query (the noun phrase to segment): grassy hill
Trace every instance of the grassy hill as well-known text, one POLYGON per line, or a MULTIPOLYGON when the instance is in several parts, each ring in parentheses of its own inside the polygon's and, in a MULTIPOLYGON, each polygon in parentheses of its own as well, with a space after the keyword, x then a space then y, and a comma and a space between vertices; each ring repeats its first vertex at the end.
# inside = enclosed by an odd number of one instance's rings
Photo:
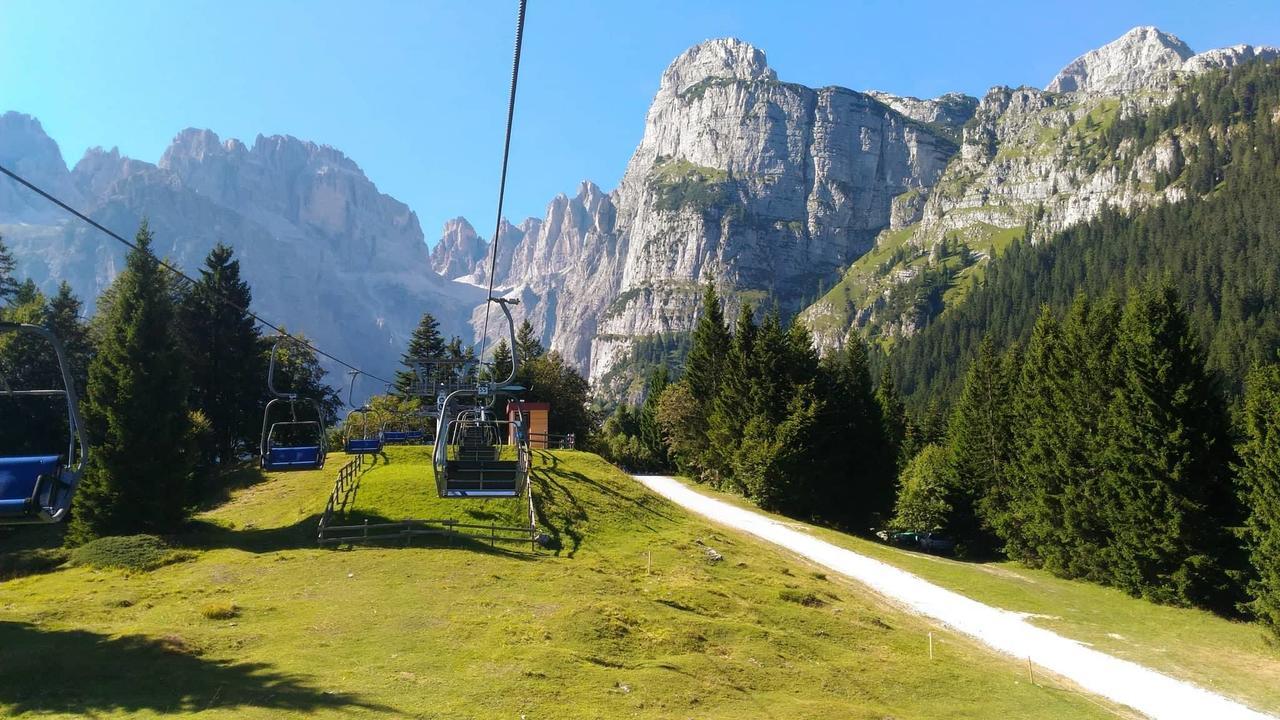
MULTIPOLYGON (((264 718, 306 713, 318 717, 522 718, 987 718, 1111 718, 1116 713, 1044 676, 1030 684, 1025 666, 1001 659, 759 542, 715 529, 648 492, 595 456, 576 452, 539 453, 533 484, 541 527, 557 541, 559 550, 494 549, 481 542, 327 549, 315 547, 315 524, 341 457, 323 471, 269 474, 200 517, 180 561, 148 572, 69 567, 0 582, 0 711, 9 716, 264 718), (936 657, 928 659, 928 632, 934 631, 936 657)), ((425 449, 395 448, 363 476, 356 512, 379 517, 445 517, 500 522, 521 516, 517 500, 447 501, 437 500, 425 449)))
MULTIPOLYGON (((1158 605, 1094 583, 1059 578, 1046 571, 1026 567, 1014 562, 963 562, 886 545, 775 515, 776 519, 809 531, 823 540, 899 567, 934 583, 987 604, 1028 615, 1032 623, 1105 652, 1194 683, 1272 714, 1280 714, 1280 646, 1261 625, 1229 620, 1202 610, 1158 605)), ((736 495, 719 492, 700 484, 698 491, 758 512, 758 508, 736 495)))

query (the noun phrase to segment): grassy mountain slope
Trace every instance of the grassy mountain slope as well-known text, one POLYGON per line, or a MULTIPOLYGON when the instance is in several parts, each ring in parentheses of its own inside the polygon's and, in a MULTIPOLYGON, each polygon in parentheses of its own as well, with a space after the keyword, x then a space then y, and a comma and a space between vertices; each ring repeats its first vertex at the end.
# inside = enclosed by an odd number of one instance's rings
MULTIPOLYGON (((893 547, 775 515, 780 520, 808 530, 826 541, 885 562, 976 600, 1011 611, 1029 614, 1033 623, 1103 651, 1210 689, 1269 713, 1280 714, 1280 647, 1260 625, 1228 620, 1203 610, 1157 605, 1117 590, 1086 582, 1059 578, 1046 571, 1028 568, 1014 562, 963 562, 893 547)), ((759 509, 736 494, 714 492, 705 485, 697 485, 697 490, 760 513, 759 509)))
MULTIPOLYGON (((998 658, 758 542, 714 529, 646 491, 595 456, 573 452, 539 453, 534 486, 542 525, 559 540, 559 552, 490 549, 483 543, 325 550, 314 548, 314 522, 336 470, 268 475, 202 517, 203 527, 184 539, 192 558, 144 574, 76 567, 0 582, 0 713, 18 716, 156 717, 166 715, 249 718, 305 713, 320 717, 402 716, 431 718, 758 717, 817 718, 1110 717, 1112 712, 1047 680, 1028 685, 1023 666, 998 658), (234 618, 206 619, 204 608, 236 606, 234 618), (926 633, 934 630, 936 659, 928 660, 926 633), (724 555, 718 563, 708 560, 708 545, 724 555)), ((433 486, 425 449, 396 448, 364 476, 356 509, 383 517, 420 516, 502 520, 520 516, 514 501, 445 502, 429 497, 433 486)))

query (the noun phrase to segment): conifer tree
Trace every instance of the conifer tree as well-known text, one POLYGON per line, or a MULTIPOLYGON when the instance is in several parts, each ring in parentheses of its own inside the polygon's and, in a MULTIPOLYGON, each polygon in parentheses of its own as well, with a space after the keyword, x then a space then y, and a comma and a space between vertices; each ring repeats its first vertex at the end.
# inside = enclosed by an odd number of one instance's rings
POLYGON ((1254 579, 1249 588, 1251 601, 1247 607, 1256 617, 1280 637, 1280 364, 1256 367, 1247 378, 1244 414, 1245 439, 1239 449, 1240 462, 1237 469, 1242 498, 1249 512, 1245 532, 1254 579))
POLYGON ((446 356, 448 348, 439 330, 439 323, 431 313, 424 313, 412 334, 405 352, 402 356, 403 369, 396 372, 394 385, 397 395, 407 396, 418 381, 417 372, 419 363, 440 359, 446 356))
POLYGON ((248 311, 253 298, 248 284, 241 279, 239 263, 230 247, 219 242, 207 255, 198 280, 183 296, 179 311, 191 382, 190 404, 207 418, 210 430, 201 447, 204 463, 225 465, 235 460, 241 448, 257 445, 257 417, 266 370, 258 349, 260 333, 248 311))
POLYGON ((682 460, 701 482, 710 478, 702 476, 708 465, 708 423, 712 405, 719 392, 724 376, 724 362, 731 345, 730 338, 724 322, 723 311, 713 283, 709 282, 705 285, 700 316, 693 331, 690 350, 687 357, 682 381, 696 402, 688 426, 679 431, 688 435, 686 442, 680 444, 688 453, 682 460))
POLYGON ((820 456, 828 460, 823 492, 829 500, 825 516, 861 532, 875 525, 880 526, 892 507, 897 479, 893 474, 894 458, 886 448, 884 426, 871 377, 867 348, 860 336, 855 335, 849 338, 843 353, 827 359, 824 366, 825 386, 830 389, 826 396, 824 446, 820 456))
POLYGON ((1056 552, 1061 535, 1060 482, 1062 478, 1062 467, 1059 456, 1057 422, 1061 408, 1058 386, 1063 373, 1061 366, 1061 330, 1058 320, 1047 306, 1042 309, 1024 353, 1013 399, 1015 450, 1014 471, 1007 484, 1007 504, 1002 512, 989 518, 1005 546, 1005 553, 1034 567, 1045 564, 1045 553, 1056 552))
POLYGON ((669 384, 669 371, 665 365, 661 365, 652 371, 648 380, 645 399, 639 410, 637 421, 637 432, 640 444, 647 456, 651 459, 654 468, 667 468, 670 464, 666 446, 657 419, 659 399, 669 384))
POLYGON ((996 549, 999 543, 993 532, 993 518, 1003 511, 1001 496, 1008 481, 1013 454, 1012 385, 989 336, 981 342, 966 375, 962 390, 953 410, 948 427, 948 464, 954 483, 948 502, 953 511, 946 528, 969 553, 983 555, 996 549))
POLYGON ((876 390, 875 397, 880 411, 886 450, 893 459, 893 469, 892 474, 896 479, 899 469, 909 458, 904 457, 904 449, 909 450, 906 445, 908 426, 905 407, 898 394, 890 369, 887 365, 883 370, 876 390))
POLYGON ((505 338, 501 338, 494 347, 492 358, 492 372, 498 381, 508 376, 511 368, 512 355, 510 346, 505 338))
POLYGON ((137 249, 128 253, 125 271, 116 279, 110 305, 103 309, 102 336, 90 368, 88 388, 83 410, 86 428, 94 443, 89 465, 79 489, 67 538, 74 545, 101 536, 148 532, 161 534, 175 532, 186 517, 185 504, 193 461, 191 444, 192 422, 188 407, 188 381, 184 366, 185 358, 178 343, 171 286, 150 249, 153 237, 144 221, 136 236, 137 249))
POLYGON ((528 362, 545 355, 545 349, 542 344, 532 325, 528 319, 524 319, 517 329, 515 350, 520 363, 528 362))
POLYGON ((4 242, 0 236, 0 306, 14 299, 18 291, 19 283, 16 278, 16 261, 11 252, 4 242))
POLYGON ((748 421, 759 412, 755 395, 758 377, 756 341, 757 329, 752 308, 746 302, 741 307, 727 355, 721 359, 722 376, 718 393, 706 403, 709 407, 707 425, 707 449, 704 462, 709 480, 719 486, 730 477, 748 421))
POLYGON ((79 397, 84 397, 88 379, 88 369, 93 353, 93 345, 89 335, 88 325, 82 317, 83 304, 64 280, 59 286, 58 292, 49 302, 47 325, 59 338, 67 355, 72 377, 79 397))
POLYGON ((1231 600, 1227 574, 1231 560, 1225 527, 1233 523, 1234 506, 1228 471, 1231 456, 1224 403, 1204 366, 1203 356, 1188 327, 1188 321, 1171 284, 1144 287, 1132 294, 1124 309, 1116 350, 1121 376, 1107 415, 1103 507, 1111 539, 1108 548, 1109 580, 1122 589, 1161 602, 1222 607, 1231 600))

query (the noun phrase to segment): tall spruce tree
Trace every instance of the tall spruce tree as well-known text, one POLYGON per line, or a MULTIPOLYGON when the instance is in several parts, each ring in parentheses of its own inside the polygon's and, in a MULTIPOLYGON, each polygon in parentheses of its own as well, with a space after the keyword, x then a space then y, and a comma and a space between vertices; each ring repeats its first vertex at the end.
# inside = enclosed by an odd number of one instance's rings
MULTIPOLYGON (((394 386, 397 394, 403 397, 408 395, 418 381, 417 372, 419 363, 445 358, 448 348, 439 330, 439 323, 431 313, 424 313, 413 333, 401 361, 404 369, 396 372, 394 386)), ((461 345, 459 340, 459 350, 461 345)))
POLYGON ((1228 470, 1232 456, 1224 401, 1209 374, 1175 290, 1168 283, 1143 287, 1129 296, 1120 326, 1116 357, 1121 376, 1104 425, 1105 448, 1102 508, 1111 538, 1107 551, 1109 580, 1123 590, 1161 602, 1225 608, 1232 600, 1229 582, 1230 542, 1225 530, 1236 511, 1228 470))
POLYGON ((1244 532, 1254 576, 1249 588, 1249 611, 1280 637, 1280 363, 1256 367, 1248 376, 1243 417, 1245 438, 1239 449, 1240 462, 1237 469, 1242 498, 1249 512, 1244 532))
POLYGON ((18 292, 19 283, 16 277, 16 261, 11 252, 4 242, 0 236, 0 306, 13 300, 18 292))
POLYGON ((224 465, 234 462, 242 448, 254 446, 257 440, 257 417, 266 370, 259 352, 260 333, 248 311, 253 298, 249 285, 241 279, 240 264, 230 247, 219 242, 207 255, 198 280, 183 296, 179 313, 191 379, 191 406, 203 412, 209 424, 209 431, 200 444, 204 463, 224 465))
POLYGON ((823 385, 827 388, 824 418, 824 449, 820 455, 828 460, 829 469, 823 491, 829 500, 826 517, 859 532, 865 532, 873 526, 882 526, 891 509, 897 480, 894 476, 894 456, 887 450, 884 426, 871 375, 867 347, 859 335, 850 337, 843 352, 825 359, 823 385))
POLYGON ((709 281, 704 288, 700 315, 693 332, 690 350, 687 357, 682 381, 698 404, 695 408, 688 427, 683 430, 688 440, 680 445, 690 454, 683 460, 699 481, 708 480, 703 474, 707 468, 708 443, 707 439, 708 423, 712 405, 719 392, 724 376, 724 362, 731 345, 720 301, 713 283, 709 281))
POLYGON ((529 320, 525 318, 517 328, 515 348, 519 362, 528 362, 544 355, 545 350, 538 336, 529 320))
POLYGON ((652 371, 648 379, 645 399, 640 408, 637 423, 638 439, 645 453, 652 461, 652 466, 659 469, 669 467, 670 463, 665 442, 657 418, 659 398, 669 385, 669 371, 665 365, 660 365, 652 371))
POLYGON ((1024 352, 1012 403, 1015 445, 1013 472, 1007 484, 1007 502, 1003 512, 988 518, 1005 545, 1005 552, 1011 557, 1033 566, 1045 565, 1045 553, 1057 553, 1061 532, 1060 483, 1063 476, 1059 452, 1057 422, 1061 415, 1060 380, 1063 376, 1061 357, 1061 327, 1048 306, 1042 309, 1024 352))
POLYGON ((740 446, 748 421, 760 410, 756 405, 757 381, 758 377, 756 341, 757 331, 753 310, 748 303, 742 303, 728 352, 721 360, 721 380, 717 394, 708 401, 705 463, 708 480, 720 486, 733 475, 733 466, 739 454, 740 446))
POLYGON ((125 271, 116 279, 109 307, 100 309, 104 314, 101 342, 90 367, 84 414, 85 426, 94 443, 89 466, 80 485, 67 538, 73 545, 101 536, 143 532, 172 533, 184 522, 193 457, 185 357, 178 343, 172 287, 150 249, 153 237, 144 221, 135 238, 138 248, 128 253, 125 271))
POLYGON ((911 450, 907 445, 908 425, 905 407, 900 398, 889 367, 885 365, 876 388, 875 397, 879 408, 887 451, 893 459, 892 475, 896 479, 899 469, 911 458, 905 457, 911 450))
POLYGON ((965 377, 962 390, 954 408, 948 426, 948 465, 954 481, 948 502, 952 512, 946 528, 969 554, 986 555, 997 549, 1000 544, 994 533, 992 519, 1003 512, 1003 494, 1009 478, 1013 456, 1012 378, 1007 374, 1001 358, 997 353, 989 336, 982 341, 965 377))
POLYGON ((90 338, 87 322, 82 318, 83 304, 73 291, 68 283, 64 281, 59 284, 58 292, 49 302, 47 326, 58 336, 65 350, 77 393, 80 397, 84 396, 87 388, 88 370, 93 353, 93 344, 90 338))

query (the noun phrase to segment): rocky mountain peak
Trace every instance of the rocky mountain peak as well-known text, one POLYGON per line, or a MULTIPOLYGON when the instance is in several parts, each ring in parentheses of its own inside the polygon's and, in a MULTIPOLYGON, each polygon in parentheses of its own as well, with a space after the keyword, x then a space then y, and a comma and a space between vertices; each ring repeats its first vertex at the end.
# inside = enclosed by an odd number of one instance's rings
POLYGON ((685 51, 671 63, 663 74, 660 85, 659 94, 668 93, 677 95, 702 82, 714 78, 749 81, 762 80, 776 80, 776 73, 769 67, 764 53, 748 43, 735 38, 719 38, 705 41, 685 51))
POLYGON ((1269 46, 1253 46, 1245 44, 1238 44, 1229 47, 1211 50, 1196 55, 1185 61, 1182 67, 1183 72, 1193 74, 1219 69, 1229 69, 1246 62, 1257 60, 1265 62, 1270 62, 1280 58, 1280 48, 1269 46))
POLYGON ((1094 95, 1115 95, 1150 86, 1153 81, 1173 76, 1194 53, 1188 45, 1177 37, 1152 26, 1141 26, 1132 29, 1113 42, 1084 54, 1063 68, 1045 89, 1051 92, 1070 92, 1094 95))
POLYGON ((445 222, 440 239, 433 249, 431 255, 432 269, 437 273, 450 279, 471 274, 476 268, 476 263, 486 256, 487 242, 478 235, 471 224, 464 217, 456 217, 445 222))
MULTIPOLYGON (((72 203, 82 200, 72 184, 71 177, 57 143, 47 135, 38 119, 26 114, 10 111, 0 115, 0 163, 72 203)), ((10 221, 33 222, 58 216, 59 211, 25 189, 11 182, 0 182, 0 210, 10 221)))

